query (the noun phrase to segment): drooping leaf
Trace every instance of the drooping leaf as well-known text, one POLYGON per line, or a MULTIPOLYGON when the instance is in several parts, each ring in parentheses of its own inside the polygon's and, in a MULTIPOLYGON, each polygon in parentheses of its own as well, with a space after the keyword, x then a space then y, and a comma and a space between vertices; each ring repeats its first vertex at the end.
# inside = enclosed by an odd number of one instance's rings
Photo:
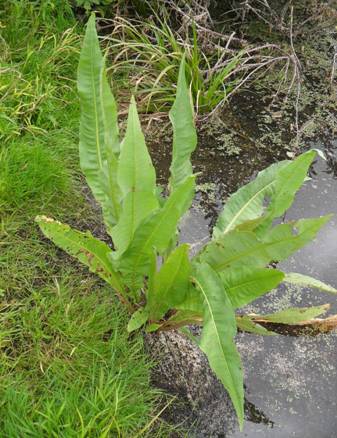
POLYGON ((127 329, 129 333, 138 329, 144 325, 148 319, 149 315, 148 309, 145 307, 141 307, 135 312, 133 314, 130 319, 128 323, 127 329))
POLYGON ((152 290, 149 290, 148 297, 148 306, 151 320, 158 320, 162 318, 169 309, 174 309, 176 305, 183 302, 190 282, 191 266, 188 255, 189 248, 189 244, 183 244, 176 248, 169 256, 162 266, 159 272, 156 273, 154 278, 152 290))
POLYGON ((116 171, 116 162, 117 158, 114 154, 118 151, 118 136, 117 113, 116 105, 108 85, 105 74, 104 61, 99 45, 95 25, 95 18, 93 14, 88 22, 81 52, 78 70, 78 91, 81 105, 80 138, 79 150, 80 154, 80 166, 95 197, 102 207, 104 219, 109 232, 118 219, 119 211, 119 189, 113 176, 116 171), (106 179, 107 175, 111 176, 110 181, 106 179))
POLYGON ((54 242, 58 246, 69 254, 76 258, 90 269, 90 271, 95 273, 102 278, 114 288, 114 289, 123 295, 123 288, 121 278, 114 268, 110 259, 111 249, 103 242, 95 238, 88 232, 84 233, 73 229, 70 226, 44 216, 39 216, 35 219, 45 236, 54 242))
POLYGON ((213 230, 213 237, 217 238, 235 228, 239 225, 249 221, 254 221, 262 216, 265 211, 265 200, 272 197, 275 191, 276 178, 280 169, 289 164, 289 161, 283 161, 274 164, 259 173, 257 177, 253 181, 242 187, 228 199, 223 209, 213 230))
POLYGON ((283 224, 273 227, 261 240, 252 232, 234 230, 211 242, 207 245, 203 253, 199 256, 200 260, 208 263, 217 271, 221 271, 230 267, 238 267, 244 265, 251 267, 263 267, 272 262, 277 262, 285 259, 293 253, 308 243, 314 238, 321 227, 329 220, 331 216, 323 216, 323 217, 312 219, 304 219, 288 224, 283 224))
POLYGON ((192 175, 174 191, 169 197, 162 208, 153 213, 151 217, 145 219, 139 226, 136 231, 132 241, 129 247, 122 256, 119 261, 119 268, 124 275, 131 289, 138 289, 142 284, 142 280, 143 276, 148 275, 149 261, 149 255, 155 247, 160 254, 164 252, 175 234, 179 220, 190 206, 193 198, 195 185, 195 179, 192 175))
POLYGON ((272 314, 260 315, 254 315, 254 320, 257 321, 260 319, 264 321, 283 324, 296 324, 310 320, 316 317, 325 313, 329 309, 330 305, 325 303, 324 305, 308 307, 296 308, 289 308, 272 314))
POLYGON ((243 266, 235 268, 231 268, 220 273, 220 275, 228 295, 231 301, 233 308, 238 308, 246 305, 279 285, 284 278, 284 274, 282 272, 275 269, 261 268, 251 268, 243 266))
POLYGON ((236 316, 236 321, 238 329, 242 331, 260 335, 269 336, 274 336, 277 334, 272 331, 268 330, 264 327, 253 321, 252 320, 249 316, 243 315, 245 316, 236 316))
POLYGON ((156 177, 154 168, 146 146, 144 137, 142 132, 134 98, 132 98, 129 111, 126 133, 121 149, 118 166, 117 180, 123 196, 122 207, 122 212, 118 223, 112 233, 113 240, 118 252, 122 253, 127 248, 133 237, 134 233, 140 222, 158 207, 158 202, 156 194, 156 177))
POLYGON ((190 159, 192 153, 195 149, 197 144, 197 137, 194 122, 193 106, 189 89, 186 82, 185 69, 185 60, 183 59, 180 66, 177 88, 176 98, 174 104, 171 109, 169 114, 173 129, 173 141, 172 162, 170 168, 171 177, 170 178, 170 187, 171 191, 175 190, 186 178, 192 175, 192 165, 190 159))
POLYGON ((322 291, 334 294, 337 294, 337 290, 333 287, 321 281, 306 275, 301 274, 297 273, 287 273, 284 278, 284 282, 301 286, 310 288, 314 288, 322 290, 322 291))
POLYGON ((230 396, 237 414, 240 426, 242 428, 244 416, 244 405, 243 376, 240 357, 234 343, 234 337, 236 333, 236 326, 235 315, 230 301, 223 286, 220 278, 216 272, 207 264, 202 264, 198 266, 194 281, 202 293, 204 304, 203 326, 200 344, 200 348, 206 355, 209 361, 211 367, 226 389, 230 396))
MULTIPOLYGON (((244 266, 233 268, 229 268, 219 273, 221 279, 226 290, 227 294, 231 301, 233 308, 238 308, 248 304, 257 298, 275 288, 283 280, 284 276, 282 272, 275 269, 261 268, 252 268, 244 266)), ((176 307, 181 310, 187 310, 200 313, 202 310, 202 298, 198 290, 191 284, 186 293, 185 300, 176 307)))

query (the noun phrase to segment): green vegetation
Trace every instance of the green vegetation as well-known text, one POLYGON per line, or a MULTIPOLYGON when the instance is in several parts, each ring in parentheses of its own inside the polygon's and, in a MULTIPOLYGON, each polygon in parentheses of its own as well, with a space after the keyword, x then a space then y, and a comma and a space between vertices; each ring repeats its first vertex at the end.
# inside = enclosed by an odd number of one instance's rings
POLYGON ((69 118, 78 111, 74 86, 74 69, 78 55, 80 37, 76 30, 76 23, 70 7, 66 1, 44 1, 40 2, 18 1, 13 0, 6 3, 4 7, 0 42, 1 48, 1 84, 0 113, 0 140, 7 142, 23 133, 28 132, 37 135, 58 127, 69 126, 69 118))
MULTIPOLYGON (((261 322, 296 324, 323 314, 328 309, 326 305, 309 308, 294 308, 268 315, 246 315, 233 312, 282 282, 309 285, 334 294, 336 289, 297 273, 286 274, 271 268, 270 263, 286 257, 312 239, 327 217, 273 226, 273 218, 282 216, 302 182, 315 153, 310 152, 293 161, 285 161, 260 173, 257 179, 234 194, 227 203, 215 227, 212 240, 190 261, 188 244, 177 246, 177 223, 191 203, 195 187, 190 158, 196 143, 191 100, 197 113, 207 113, 226 100, 245 78, 280 61, 285 69, 273 69, 266 82, 269 94, 271 80, 275 93, 293 55, 287 54, 289 47, 276 33, 278 17, 272 17, 276 26, 247 21, 255 43, 264 37, 283 47, 258 50, 242 40, 222 40, 214 28, 209 29, 202 15, 194 14, 195 20, 173 14, 173 20, 153 2, 115 0, 9 0, 2 3, 0 9, 0 296, 1 303, 0 322, 0 431, 8 438, 46 436, 74 437, 133 436, 168 437, 173 429, 157 417, 166 398, 151 387, 149 380, 151 363, 144 353, 139 327, 149 332, 185 327, 189 323, 204 325, 199 347, 208 355, 211 365, 231 395, 241 424, 243 395, 241 365, 233 340, 237 329, 273 336, 261 322), (142 111, 167 111, 175 103, 170 113, 174 130, 173 155, 168 199, 155 184, 156 176, 140 129, 135 102, 131 104, 125 142, 120 145, 116 106, 105 77, 102 59, 91 22, 91 37, 86 39, 97 54, 93 59, 84 49, 82 55, 79 83, 82 112, 80 159, 82 169, 97 201, 101 204, 107 231, 114 243, 114 249, 93 237, 40 215, 38 221, 44 233, 106 281, 107 285, 43 238, 32 218, 43 213, 76 226, 79 230, 90 229, 95 236, 111 240, 101 227, 101 216, 84 200, 87 195, 77 158, 79 105, 76 89, 76 72, 83 31, 81 20, 90 9, 97 9, 102 16, 111 17, 118 10, 124 17, 114 17, 115 30, 106 38, 108 59, 115 59, 107 68, 121 97, 131 88, 135 93, 142 111), (104 104, 96 107, 98 120, 93 120, 92 106, 95 97, 104 104), (190 87, 191 97, 187 91, 186 80, 190 87), (94 87, 89 93, 88 81, 94 87), (87 70, 92 65, 95 75, 87 70)), ((321 91, 327 89, 320 63, 315 61, 315 82, 321 80, 321 91)), ((312 95, 305 105, 315 108, 316 95, 312 95)), ((324 71, 330 73, 331 62, 324 58, 324 71)), ((307 61, 309 48, 304 45, 301 50, 307 61)), ((229 36, 234 29, 230 25, 222 30, 229 36)), ((319 33, 321 44, 329 42, 333 35, 322 39, 319 33)), ((287 22, 278 31, 288 34, 287 22)), ((195 2, 175 2, 188 7, 195 2)), ((242 20, 236 19, 235 26, 242 28, 242 20)), ((324 29, 324 15, 318 17, 324 29)), ((280 136, 279 145, 285 147, 280 136)))
MULTIPOLYGON (((234 342, 237 326, 256 333, 269 333, 247 316, 236 316, 235 310, 246 305, 269 291, 283 281, 305 282, 332 293, 337 291, 313 279, 295 274, 287 275, 271 267, 272 263, 282 261, 311 241, 331 216, 298 220, 290 223, 275 224, 275 219, 281 218, 293 202, 296 193, 306 178, 308 170, 317 153, 313 150, 303 154, 293 161, 286 160, 275 164, 260 173, 256 179, 233 194, 224 207, 214 228, 212 239, 190 260, 188 244, 178 244, 178 222, 191 205, 195 191, 195 180, 190 159, 197 142, 191 99, 185 75, 185 59, 181 61, 175 102, 170 112, 170 118, 173 128, 173 147, 168 198, 161 197, 161 188, 156 186, 156 175, 143 137, 134 98, 131 100, 125 137, 120 143, 116 104, 107 80, 104 62, 97 38, 94 14, 88 24, 81 54, 78 72, 78 88, 81 102, 80 157, 81 168, 96 199, 101 205, 106 228, 113 241, 114 250, 88 232, 81 232, 45 216, 38 216, 36 220, 45 235, 66 252, 75 257, 106 282, 132 315, 127 327, 130 333, 143 326, 148 332, 180 328, 192 323, 203 326, 199 346, 208 358, 210 365, 229 393, 242 428, 244 416, 243 376, 240 358, 234 342)), ((290 309, 265 317, 270 321, 281 323, 297 323, 321 314, 327 309, 326 305, 315 308, 290 309)))
POLYGON ((155 390, 149 391, 149 367, 142 352, 142 343, 138 337, 131 343, 120 328, 126 321, 122 309, 113 302, 109 291, 100 287, 90 278, 85 279, 82 284, 73 280, 76 271, 71 271, 62 277, 63 283, 35 289, 33 293, 25 299, 7 304, 7 309, 1 316, 1 341, 2 349, 0 390, 1 394, 1 430, 5 437, 30 436, 48 436, 73 437, 123 435, 127 432, 136 431, 145 425, 156 396, 155 390))
POLYGON ((76 6, 81 7, 85 9, 87 13, 93 8, 98 8, 104 11, 104 7, 117 3, 118 3, 118 0, 75 0, 76 2, 76 6))
POLYGON ((18 141, 2 151, 0 157, 0 207, 2 211, 28 208, 27 204, 32 208, 46 204, 56 202, 60 203, 61 197, 66 196, 70 189, 70 176, 63 164, 52 149, 47 149, 45 144, 36 142, 33 144, 18 141))
POLYGON ((141 335, 129 337, 125 331, 126 314, 106 286, 85 271, 54 247, 41 240, 41 235, 33 221, 34 216, 43 212, 86 227, 99 228, 100 218, 85 200, 77 157, 79 108, 75 80, 82 29, 76 22, 69 2, 62 0, 44 0, 40 1, 10 0, 1 3, 0 50, 1 71, 0 124, 0 296, 1 303, 0 358, 0 435, 8 438, 47 436, 67 437, 140 436, 168 436, 170 429, 155 417, 161 409, 158 405, 163 396, 149 385, 151 361, 144 354, 141 335))
POLYGON ((169 109, 174 99, 180 63, 185 55, 187 80, 191 86, 192 96, 195 103, 196 110, 201 113, 209 112, 222 102, 226 101, 227 96, 239 80, 232 78, 233 70, 239 65, 241 54, 228 56, 224 59, 221 47, 211 51, 205 51, 198 40, 196 28, 192 25, 190 30, 192 34, 189 41, 184 40, 178 33, 174 31, 169 23, 155 14, 155 19, 151 18, 146 21, 129 20, 122 18, 117 19, 114 33, 108 39, 114 60, 111 66, 111 71, 114 77, 121 78, 122 82, 126 76, 134 86, 134 91, 141 102, 141 108, 147 112, 164 111, 169 109), (219 59, 223 60, 219 67, 219 59))

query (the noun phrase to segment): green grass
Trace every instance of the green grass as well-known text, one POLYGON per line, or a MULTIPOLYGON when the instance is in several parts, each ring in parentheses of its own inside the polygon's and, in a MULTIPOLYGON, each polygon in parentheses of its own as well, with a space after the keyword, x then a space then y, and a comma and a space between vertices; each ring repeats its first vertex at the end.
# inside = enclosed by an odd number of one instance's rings
POLYGON ((141 339, 136 337, 133 341, 128 340, 125 328, 126 316, 121 309, 113 300, 110 291, 97 285, 93 279, 85 276, 78 282, 75 273, 71 271, 61 277, 60 284, 56 277, 47 285, 35 290, 26 299, 14 300, 6 303, 7 309, 1 315, 1 345, 3 351, 0 364, 0 428, 5 437, 32 436, 77 437, 82 436, 109 436, 108 431, 122 437, 139 429, 146 424, 152 412, 156 394, 155 390, 149 390, 149 366, 143 353, 141 339))
POLYGON ((79 112, 75 81, 82 28, 77 24, 66 0, 11 0, 2 5, 0 47, 1 76, 0 120, 0 260, 0 436, 8 438, 27 437, 105 437, 168 436, 173 429, 156 418, 164 398, 150 384, 150 362, 143 350, 142 338, 139 334, 128 339, 126 330, 127 316, 114 299, 111 290, 62 252, 43 238, 34 221, 35 215, 43 213, 60 219, 82 229, 99 229, 101 218, 88 204, 83 194, 83 182, 78 165, 78 126, 79 112))
POLYGON ((46 145, 35 140, 31 142, 18 141, 2 151, 0 155, 0 209, 3 211, 10 209, 32 209, 36 206, 60 202, 61 197, 66 195, 70 189, 70 177, 69 173, 62 162, 51 148, 46 148, 46 145))
POLYGON ((0 87, 1 91, 0 104, 0 137, 3 142, 9 140, 27 132, 37 135, 43 133, 67 123, 66 117, 73 113, 77 106, 75 87, 76 65, 80 43, 80 27, 73 16, 68 2, 59 0, 25 1, 12 0, 5 3, 1 16, 0 43, 0 66, 1 72, 0 87))
POLYGON ((238 53, 224 58, 222 51, 213 47, 213 51, 205 51, 198 37, 195 26, 190 25, 188 30, 189 36, 184 39, 176 32, 172 30, 171 25, 166 20, 161 18, 154 12, 153 16, 148 19, 137 21, 120 17, 116 18, 115 30, 111 36, 107 37, 109 48, 113 61, 109 69, 116 83, 125 88, 125 78, 127 78, 128 86, 132 85, 143 110, 147 112, 166 111, 170 108, 176 93, 175 85, 178 78, 179 66, 183 57, 186 56, 186 74, 190 85, 195 108, 198 113, 208 113, 221 103, 226 101, 228 93, 234 88, 238 81, 237 77, 233 78, 233 72, 240 62, 241 53, 238 53), (217 64, 218 59, 222 59, 221 68, 217 64))

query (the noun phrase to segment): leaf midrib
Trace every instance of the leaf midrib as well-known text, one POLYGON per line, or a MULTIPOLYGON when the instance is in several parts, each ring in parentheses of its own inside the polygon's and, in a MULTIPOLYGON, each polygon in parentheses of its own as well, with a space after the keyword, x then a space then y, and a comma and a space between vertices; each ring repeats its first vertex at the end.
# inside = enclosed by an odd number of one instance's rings
POLYGON ((103 167, 101 152, 100 148, 102 147, 100 145, 98 125, 99 126, 98 118, 97 103, 97 99, 95 87, 94 73, 93 66, 93 62, 91 62, 94 58, 94 43, 93 39, 91 39, 90 44, 90 70, 91 74, 90 76, 93 94, 94 108, 95 120, 96 146, 96 150, 99 164, 99 168, 102 169, 103 167))
MULTIPOLYGON (((211 321, 216 333, 217 342, 220 346, 224 359, 225 364, 228 372, 231 378, 231 386, 233 387, 237 397, 240 399, 240 394, 237 392, 235 383, 230 369, 228 363, 220 337, 218 331, 211 305, 205 292, 204 289, 200 283, 196 278, 192 279, 194 280, 200 289, 204 297, 211 316, 211 321)), ((205 322, 205 317, 204 320, 205 322)))
MULTIPOLYGON (((262 273, 258 276, 254 276, 254 278, 247 281, 245 281, 235 285, 236 286, 230 286, 229 284, 228 288, 232 291, 234 290, 250 284, 267 277, 268 279, 273 278, 275 277, 273 276, 265 273, 262 273), (265 274, 267 274, 266 275, 262 275, 265 274)), ((280 271, 267 270, 274 273, 280 274, 280 271)), ((277 276, 276 274, 275 276, 277 276)))
POLYGON ((225 229, 222 233, 222 234, 226 234, 231 229, 233 225, 236 221, 239 216, 241 216, 242 212, 255 200, 257 196, 261 194, 262 192, 266 190, 272 185, 276 182, 274 181, 271 182, 265 186, 260 190, 254 194, 254 196, 250 198, 248 202, 245 203, 232 219, 229 223, 225 229))
MULTIPOLYGON (((93 253, 89 248, 84 245, 79 243, 72 239, 66 236, 66 234, 62 234, 61 237, 72 245, 69 246, 75 246, 80 250, 85 250, 89 252, 96 258, 105 269, 105 271, 115 277, 117 275, 111 270, 109 265, 108 262, 103 260, 102 258, 103 257, 93 253)), ((107 277, 106 281, 108 281, 111 286, 115 287, 115 286, 111 284, 107 277)), ((64 230, 65 232, 69 231, 73 231, 71 229, 69 230, 64 230)), ((41 223, 46 223, 47 227, 49 223, 44 222, 41 223)), ((119 283, 118 279, 116 279, 116 282, 119 283)), ((52 223, 55 224, 55 222, 52 223)))
MULTIPOLYGON (((271 242, 261 242, 257 245, 252 248, 251 248, 245 252, 241 252, 240 254, 229 259, 227 261, 217 265, 213 266, 213 269, 218 270, 222 270, 228 265, 244 257, 249 255, 255 251, 259 249, 264 247, 268 247, 281 243, 285 243, 292 240, 294 241, 301 237, 306 232, 310 231, 315 226, 311 226, 313 227, 308 228, 302 233, 298 235, 293 235, 289 237, 276 240, 274 240, 271 242)), ((226 250, 225 246, 222 246, 222 249, 226 250)))

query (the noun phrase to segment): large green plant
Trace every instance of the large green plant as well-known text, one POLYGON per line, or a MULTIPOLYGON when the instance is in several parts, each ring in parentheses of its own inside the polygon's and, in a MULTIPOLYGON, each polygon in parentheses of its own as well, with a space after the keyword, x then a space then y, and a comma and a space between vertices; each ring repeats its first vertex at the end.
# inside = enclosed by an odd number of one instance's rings
MULTIPOLYGON (((80 146, 80 164, 95 198, 101 204, 105 223, 113 242, 113 249, 87 232, 83 233, 52 219, 40 216, 36 219, 44 234, 60 247, 78 259, 108 283, 132 315, 127 329, 131 332, 143 326, 147 331, 175 329, 190 324, 203 325, 199 346, 208 358, 210 365, 229 393, 242 428, 244 413, 243 375, 240 358, 234 343, 237 326, 245 330, 265 334, 269 332, 247 316, 236 315, 234 311, 269 291, 283 281, 309 283, 332 292, 337 291, 309 278, 292 274, 287 277, 280 271, 271 267, 271 263, 283 260, 314 238, 317 232, 328 220, 328 216, 312 219, 303 219, 288 223, 274 224, 274 219, 283 215, 292 203, 295 194, 305 180, 308 169, 316 153, 310 150, 293 161, 284 161, 274 164, 259 174, 257 178, 230 197, 215 226, 212 238, 195 257, 189 257, 189 244, 179 244, 178 225, 181 218, 191 205, 195 190, 195 182, 190 157, 196 146, 197 140, 193 119, 193 108, 185 76, 185 64, 181 63, 176 98, 170 113, 173 130, 173 147, 168 196, 164 198, 156 184, 156 175, 143 136, 134 99, 130 105, 126 132, 122 143, 119 138, 116 103, 109 87, 95 27, 95 19, 93 15, 89 20, 81 54, 78 73, 78 87, 81 103, 80 146)), ((326 305, 311 309, 292 309, 268 317, 277 322, 299 321, 320 314, 326 310, 326 305)))

